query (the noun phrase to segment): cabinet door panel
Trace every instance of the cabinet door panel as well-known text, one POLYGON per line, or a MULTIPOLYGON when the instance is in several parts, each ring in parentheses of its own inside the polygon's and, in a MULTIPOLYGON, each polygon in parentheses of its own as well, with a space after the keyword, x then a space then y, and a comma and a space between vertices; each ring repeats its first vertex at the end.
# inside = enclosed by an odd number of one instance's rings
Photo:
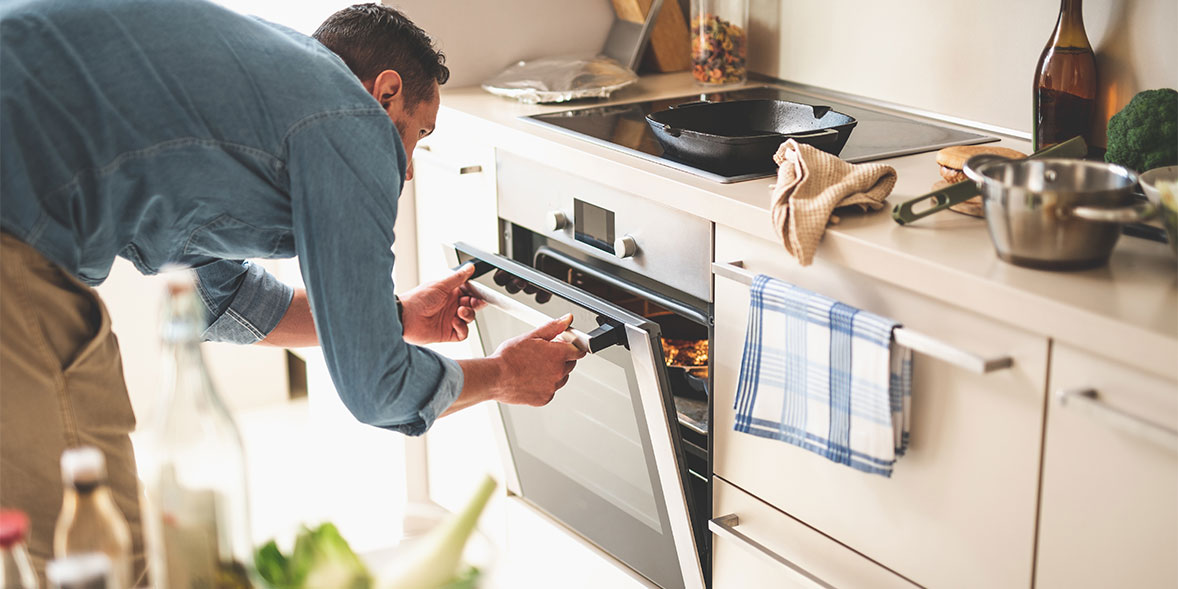
POLYGON ((494 149, 489 146, 470 143, 448 120, 444 110, 439 116, 438 130, 417 149, 414 155, 414 206, 416 218, 417 260, 420 280, 426 282, 439 278, 448 271, 443 244, 464 241, 488 251, 498 251, 495 167, 494 149))
POLYGON ((804 269, 792 261, 780 246, 720 227, 716 228, 716 262, 743 260, 748 271, 768 274, 863 309, 899 320, 904 326, 975 354, 1012 356, 1014 366, 982 376, 918 353, 914 358, 912 423, 909 453, 898 460, 891 479, 862 473, 794 446, 733 431, 735 396, 748 311, 748 286, 720 277, 715 278, 714 403, 714 473, 840 542, 921 585, 932 587, 1023 587, 1030 586, 1048 345, 1045 339, 895 286, 819 261, 804 269))
POLYGON ((1178 454, 1173 450, 1132 432, 1117 428, 1115 421, 1122 416, 1178 433, 1178 383, 1148 376, 1124 366, 1057 343, 1052 353, 1051 392, 1093 389, 1101 406, 1093 413, 1053 396, 1048 406, 1038 558, 1037 587, 1178 587, 1178 454), (1113 416, 1103 415, 1103 409, 1116 412, 1113 416))

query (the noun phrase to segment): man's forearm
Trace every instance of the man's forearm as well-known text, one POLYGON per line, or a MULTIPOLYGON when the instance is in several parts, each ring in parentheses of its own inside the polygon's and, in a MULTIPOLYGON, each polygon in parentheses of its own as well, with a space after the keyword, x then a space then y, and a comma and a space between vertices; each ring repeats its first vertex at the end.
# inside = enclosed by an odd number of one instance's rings
POLYGON ((457 360, 463 371, 464 379, 463 387, 459 397, 441 414, 444 416, 481 402, 495 399, 496 387, 502 380, 500 363, 492 358, 481 358, 477 359, 457 360))
POLYGON ((272 331, 262 340, 258 343, 272 346, 288 348, 317 346, 319 343, 306 292, 302 289, 296 289, 286 313, 272 331))

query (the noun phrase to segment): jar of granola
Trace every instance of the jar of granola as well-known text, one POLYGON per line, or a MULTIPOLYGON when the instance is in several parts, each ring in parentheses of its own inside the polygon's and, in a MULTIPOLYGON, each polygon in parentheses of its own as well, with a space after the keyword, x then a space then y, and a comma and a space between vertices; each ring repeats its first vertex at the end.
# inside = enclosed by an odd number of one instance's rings
POLYGON ((747 78, 747 61, 748 53, 747 34, 748 0, 692 0, 690 25, 691 37, 692 73, 698 84, 716 86, 743 83, 747 78))

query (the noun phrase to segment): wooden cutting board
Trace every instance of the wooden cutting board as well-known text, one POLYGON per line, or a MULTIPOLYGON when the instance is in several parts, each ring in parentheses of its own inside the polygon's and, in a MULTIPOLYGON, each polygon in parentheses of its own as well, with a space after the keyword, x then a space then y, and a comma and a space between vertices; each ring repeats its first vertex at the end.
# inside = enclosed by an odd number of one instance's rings
MULTIPOLYGON (((658 72, 686 71, 691 67, 689 33, 686 21, 678 0, 664 0, 650 34, 648 47, 644 57, 642 69, 658 72)), ((653 0, 611 0, 617 17, 630 22, 643 23, 649 11, 653 0)))

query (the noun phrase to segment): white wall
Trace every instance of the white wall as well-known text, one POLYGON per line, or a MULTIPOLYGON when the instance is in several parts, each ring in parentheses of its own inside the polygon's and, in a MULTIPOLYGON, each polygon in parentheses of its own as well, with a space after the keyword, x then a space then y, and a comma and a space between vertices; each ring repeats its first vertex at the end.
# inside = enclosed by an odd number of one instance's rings
MULTIPOLYGON (((750 0, 750 67, 754 71, 797 82, 847 92, 1029 133, 1031 124, 1031 90, 1035 65, 1053 30, 1060 5, 1056 0, 1014 0, 964 1, 892 0, 884 3, 856 0, 750 0)), ((1084 3, 1085 30, 1097 56, 1102 89, 1100 109, 1106 120, 1141 89, 1178 86, 1178 3, 1173 0, 1090 0, 1084 3)))
POLYGON ((518 60, 600 51, 615 17, 610 0, 506 0, 484 1, 458 0, 383 0, 384 4, 397 8, 433 37, 445 55, 452 74, 449 84, 453 87, 476 85, 518 60))

